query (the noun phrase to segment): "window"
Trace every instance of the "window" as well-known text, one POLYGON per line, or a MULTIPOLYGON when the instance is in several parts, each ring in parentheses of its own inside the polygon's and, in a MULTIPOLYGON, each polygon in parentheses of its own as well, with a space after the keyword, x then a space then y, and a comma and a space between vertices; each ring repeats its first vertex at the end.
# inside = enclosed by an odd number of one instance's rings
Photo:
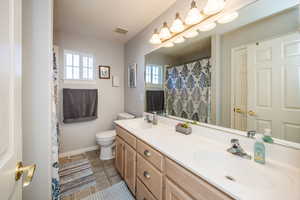
POLYGON ((163 83, 163 67, 161 66, 151 65, 147 65, 146 67, 145 76, 145 80, 147 85, 151 85, 155 87, 159 86, 160 87, 163 83))
POLYGON ((94 75, 95 73, 93 60, 93 56, 81 53, 74 52, 66 50, 64 51, 65 67, 65 72, 64 76, 65 80, 94 80, 94 75))

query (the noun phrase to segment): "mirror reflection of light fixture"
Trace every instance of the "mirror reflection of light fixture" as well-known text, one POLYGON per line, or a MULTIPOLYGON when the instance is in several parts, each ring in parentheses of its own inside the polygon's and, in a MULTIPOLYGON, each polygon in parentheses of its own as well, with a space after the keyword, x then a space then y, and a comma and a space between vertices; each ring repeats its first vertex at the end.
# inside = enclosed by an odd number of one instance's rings
POLYGON ((184 37, 180 36, 176 38, 173 42, 177 44, 182 43, 185 41, 184 37))
POLYGON ((229 13, 225 14, 217 20, 218 23, 223 24, 228 23, 233 21, 237 18, 238 18, 239 15, 238 12, 231 12, 233 13, 229 13))
POLYGON ((168 39, 172 36, 168 26, 167 22, 165 22, 164 21, 163 26, 159 34, 160 39, 165 40, 163 39, 168 39))
POLYGON ((201 25, 198 29, 203 32, 212 30, 213 29, 216 27, 216 23, 212 22, 208 23, 206 23, 201 25))
POLYGON ((225 1, 223 0, 208 0, 207 4, 206 5, 203 10, 203 12, 207 15, 212 15, 221 11, 225 6, 225 1))
POLYGON ((169 48, 174 46, 174 43, 170 42, 169 42, 165 44, 164 47, 169 48))
POLYGON ((171 29, 170 27, 171 32, 176 33, 182 32, 185 28, 184 24, 180 17, 180 14, 178 13, 176 13, 176 16, 174 22, 172 24, 171 29))
POLYGON ((153 34, 150 40, 150 43, 153 44, 161 44, 161 42, 158 31, 159 30, 155 29, 153 34))
POLYGON ((203 17, 198 9, 197 10, 196 2, 193 0, 191 4, 191 8, 188 13, 185 19, 185 23, 188 25, 192 25, 198 23, 203 20, 204 17, 203 17))
POLYGON ((184 37, 188 38, 192 38, 197 36, 199 34, 196 30, 192 30, 187 32, 184 34, 184 37))

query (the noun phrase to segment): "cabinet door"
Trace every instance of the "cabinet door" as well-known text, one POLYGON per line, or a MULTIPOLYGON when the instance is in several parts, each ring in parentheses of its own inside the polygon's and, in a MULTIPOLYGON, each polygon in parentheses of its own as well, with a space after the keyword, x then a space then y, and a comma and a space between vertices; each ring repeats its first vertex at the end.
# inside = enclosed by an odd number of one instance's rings
POLYGON ((117 170, 122 178, 124 177, 124 142, 121 138, 117 137, 116 140, 115 157, 115 166, 117 170))
POLYGON ((194 200, 189 196, 183 191, 173 183, 170 180, 166 179, 166 188, 165 193, 166 191, 166 196, 165 200, 194 200))
POLYGON ((132 193, 135 195, 136 185, 136 151, 126 143, 125 142, 124 149, 124 179, 132 193))

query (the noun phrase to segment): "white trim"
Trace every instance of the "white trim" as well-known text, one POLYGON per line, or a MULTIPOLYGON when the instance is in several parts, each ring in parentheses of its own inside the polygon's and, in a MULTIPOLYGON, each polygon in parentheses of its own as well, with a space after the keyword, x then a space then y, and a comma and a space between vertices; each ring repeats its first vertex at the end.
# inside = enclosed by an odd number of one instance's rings
POLYGON ((75 150, 74 150, 67 152, 61 153, 59 154, 59 158, 72 156, 75 155, 81 154, 86 152, 95 150, 99 149, 99 146, 97 145, 89 147, 86 148, 83 148, 75 150))

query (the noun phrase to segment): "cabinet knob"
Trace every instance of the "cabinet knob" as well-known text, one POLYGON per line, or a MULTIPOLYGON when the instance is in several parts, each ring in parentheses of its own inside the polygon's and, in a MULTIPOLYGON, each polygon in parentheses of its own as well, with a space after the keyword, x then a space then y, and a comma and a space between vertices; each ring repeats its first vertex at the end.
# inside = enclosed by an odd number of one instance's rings
POLYGON ((145 156, 150 157, 151 156, 151 152, 149 150, 145 150, 144 153, 145 156))
POLYGON ((149 172, 145 171, 144 172, 144 177, 148 179, 150 179, 150 177, 151 177, 149 172))

